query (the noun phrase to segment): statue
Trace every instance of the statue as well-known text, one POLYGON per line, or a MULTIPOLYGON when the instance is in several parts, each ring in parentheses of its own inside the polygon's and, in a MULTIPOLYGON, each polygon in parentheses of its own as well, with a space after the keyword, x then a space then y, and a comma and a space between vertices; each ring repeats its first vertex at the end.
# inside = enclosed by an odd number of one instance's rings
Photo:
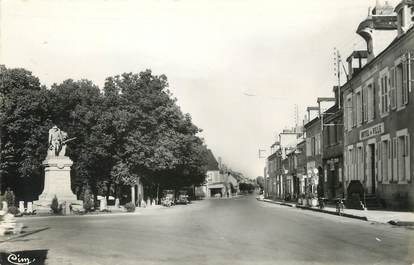
POLYGON ((68 137, 67 133, 61 130, 55 125, 49 131, 49 136, 48 140, 49 148, 48 155, 50 156, 54 156, 58 157, 61 156, 65 156, 66 152, 66 143, 75 139, 77 138, 66 139, 68 138, 68 137))
POLYGON ((82 206, 82 201, 78 200, 76 195, 71 191, 71 178, 70 173, 73 162, 69 157, 65 155, 66 149, 66 143, 77 138, 68 139, 68 134, 60 129, 55 125, 49 130, 48 145, 48 150, 46 158, 43 163, 45 174, 43 191, 39 196, 38 200, 34 202, 39 211, 45 212, 49 212, 51 203, 54 197, 56 196, 60 202, 65 202, 67 206, 71 205, 75 207, 78 205, 82 206))

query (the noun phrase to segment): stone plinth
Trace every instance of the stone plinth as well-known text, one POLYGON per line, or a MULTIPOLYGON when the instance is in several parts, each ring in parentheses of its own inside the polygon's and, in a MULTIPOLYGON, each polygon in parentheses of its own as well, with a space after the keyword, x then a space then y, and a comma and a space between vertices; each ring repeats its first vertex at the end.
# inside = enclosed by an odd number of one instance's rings
POLYGON ((55 195, 57 197, 59 204, 65 202, 68 204, 78 204, 82 205, 82 201, 78 200, 77 199, 76 195, 72 192, 71 187, 70 171, 73 163, 69 157, 63 156, 48 156, 43 163, 45 170, 44 189, 42 193, 39 197, 39 200, 32 203, 38 207, 50 207, 52 201, 55 195))

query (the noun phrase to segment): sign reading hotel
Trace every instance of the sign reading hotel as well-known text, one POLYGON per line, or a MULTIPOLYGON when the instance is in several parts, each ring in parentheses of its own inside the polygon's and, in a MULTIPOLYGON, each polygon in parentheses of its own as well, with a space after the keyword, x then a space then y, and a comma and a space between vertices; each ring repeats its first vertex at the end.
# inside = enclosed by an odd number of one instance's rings
POLYGON ((384 133, 384 123, 380 123, 360 131, 360 139, 361 141, 375 136, 380 135, 384 133))

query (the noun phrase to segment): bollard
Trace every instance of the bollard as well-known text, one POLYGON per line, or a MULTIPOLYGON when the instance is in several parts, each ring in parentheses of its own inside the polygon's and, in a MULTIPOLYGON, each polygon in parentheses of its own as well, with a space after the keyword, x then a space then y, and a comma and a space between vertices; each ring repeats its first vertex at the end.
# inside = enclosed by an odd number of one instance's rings
POLYGON ((24 205, 24 201, 19 201, 19 209, 20 213, 24 213, 25 211, 24 205))
POLYGON ((2 204, 2 210, 7 213, 8 211, 8 205, 6 201, 3 201, 2 204))
POLYGON ((107 202, 105 197, 101 199, 100 200, 100 211, 104 211, 107 210, 107 202))
POLYGON ((27 205, 27 212, 30 214, 34 213, 33 212, 33 203, 32 202, 28 202, 27 205))

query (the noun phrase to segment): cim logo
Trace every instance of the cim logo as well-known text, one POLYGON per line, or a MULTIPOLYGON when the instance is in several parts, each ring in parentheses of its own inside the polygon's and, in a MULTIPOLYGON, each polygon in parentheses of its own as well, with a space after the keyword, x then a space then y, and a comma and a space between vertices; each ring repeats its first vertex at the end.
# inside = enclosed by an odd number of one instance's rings
POLYGON ((8 255, 7 260, 9 262, 16 265, 22 265, 22 264, 26 265, 34 263, 36 260, 35 258, 21 257, 20 254, 16 254, 12 253, 8 255))
POLYGON ((44 262, 47 256, 47 254, 48 250, 32 250, 28 251, 18 251, 7 253, 4 252, 0 252, 0 265, 42 265, 46 264, 44 262))

